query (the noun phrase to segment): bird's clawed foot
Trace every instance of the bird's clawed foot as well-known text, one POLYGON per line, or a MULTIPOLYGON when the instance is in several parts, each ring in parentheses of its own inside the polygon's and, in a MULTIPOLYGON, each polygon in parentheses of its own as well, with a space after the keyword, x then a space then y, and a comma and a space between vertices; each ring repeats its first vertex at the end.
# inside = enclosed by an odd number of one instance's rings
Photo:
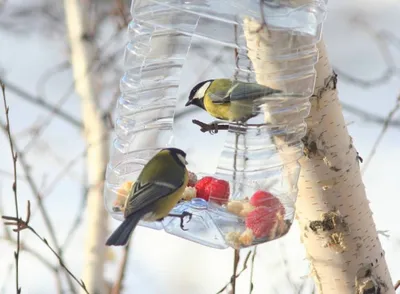
POLYGON ((220 124, 224 122, 214 121, 208 124, 209 128, 208 130, 210 134, 214 134, 218 133, 219 127, 220 124))
POLYGON ((192 213, 190 213, 185 211, 180 214, 168 214, 169 217, 179 217, 180 219, 180 228, 185 231, 189 230, 187 229, 185 229, 184 226, 183 221, 184 223, 184 218, 187 216, 189 216, 189 218, 187 222, 188 224, 192 218, 192 213))

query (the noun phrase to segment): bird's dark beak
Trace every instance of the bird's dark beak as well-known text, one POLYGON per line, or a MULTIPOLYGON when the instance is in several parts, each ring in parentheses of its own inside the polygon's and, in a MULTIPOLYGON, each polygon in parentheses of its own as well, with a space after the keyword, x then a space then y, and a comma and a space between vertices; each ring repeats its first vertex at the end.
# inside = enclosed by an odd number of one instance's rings
POLYGON ((185 107, 188 106, 192 104, 192 100, 188 100, 185 105, 185 107))

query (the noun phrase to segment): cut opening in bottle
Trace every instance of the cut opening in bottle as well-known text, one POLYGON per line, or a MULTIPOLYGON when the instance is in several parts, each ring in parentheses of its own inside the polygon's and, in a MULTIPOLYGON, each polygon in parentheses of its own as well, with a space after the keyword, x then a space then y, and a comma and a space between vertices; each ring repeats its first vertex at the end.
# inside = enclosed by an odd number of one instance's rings
POLYGON ((139 175, 149 160, 162 148, 171 147, 182 149, 187 155, 189 179, 181 198, 170 213, 175 215, 190 214, 191 218, 164 217, 156 222, 140 222, 141 225, 156 229, 163 229, 168 233, 214 248, 242 248, 270 241, 285 235, 292 225, 300 167, 298 161, 303 155, 302 139, 306 134, 305 118, 310 112, 309 98, 313 93, 315 81, 315 65, 318 59, 316 44, 320 38, 325 12, 325 1, 302 1, 302 5, 293 6, 290 1, 281 1, 281 7, 266 2, 261 12, 259 1, 192 0, 183 2, 175 0, 163 1, 137 0, 132 5, 133 20, 129 26, 129 40, 125 52, 126 71, 121 80, 121 95, 117 103, 116 135, 106 177, 105 194, 106 207, 114 219, 123 220, 126 202, 139 175))

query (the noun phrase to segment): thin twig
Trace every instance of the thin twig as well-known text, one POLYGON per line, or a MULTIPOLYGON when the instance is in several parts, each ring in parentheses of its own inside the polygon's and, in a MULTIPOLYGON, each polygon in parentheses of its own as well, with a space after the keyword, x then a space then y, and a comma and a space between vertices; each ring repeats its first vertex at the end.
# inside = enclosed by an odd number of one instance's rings
POLYGON ((227 130, 229 129, 229 125, 227 124, 222 124, 215 122, 216 123, 207 124, 193 118, 192 123, 197 125, 201 127, 200 130, 202 132, 211 132, 209 133, 214 134, 218 133, 218 131, 223 130, 227 130))
MULTIPOLYGON (((16 278, 17 288, 18 290, 18 279, 17 275, 19 275, 19 251, 25 251, 29 253, 40 261, 51 270, 56 273, 57 279, 59 279, 58 270, 42 256, 31 248, 26 245, 22 243, 19 230, 17 233, 17 240, 12 239, 8 228, 4 231, 6 232, 5 239, 10 242, 15 243, 17 247, 17 250, 15 254, 16 264, 16 278)), ((16 218, 19 219, 18 211, 17 190, 16 164, 17 160, 17 154, 14 150, 14 145, 11 133, 8 112, 8 107, 6 101, 5 92, 5 88, 3 83, 1 83, 2 91, 3 92, 4 106, 6 110, 6 125, 2 125, 3 129, 7 131, 7 134, 9 139, 11 150, 13 155, 14 179, 13 188, 17 213, 16 214, 16 218)), ((21 289, 19 286, 19 292, 16 293, 20 293, 21 289)))
MULTIPOLYGON (((19 162, 25 175, 26 180, 37 202, 39 210, 41 213, 45 224, 50 234, 50 236, 59 255, 61 256, 62 254, 55 232, 54 228, 49 215, 45 207, 44 206, 42 197, 40 191, 33 178, 31 174, 31 170, 29 165, 26 161, 24 156, 19 150, 18 146, 15 142, 11 135, 10 139, 13 143, 13 147, 16 153, 19 154, 19 162)), ((74 286, 69 276, 67 274, 67 281, 73 292, 75 292, 74 286)), ((0 122, 0 125, 3 131, 7 133, 7 128, 4 123, 0 122)))
POLYGON ((394 287, 395 291, 400 287, 400 280, 399 280, 395 283, 394 287))
MULTIPOLYGON (((94 71, 98 62, 101 52, 105 51, 113 42, 119 35, 119 31, 115 32, 102 47, 97 49, 92 60, 91 60, 87 70, 85 72, 84 76, 78 78, 83 78, 87 75, 94 71)), ((23 149, 24 153, 28 152, 33 146, 37 139, 42 135, 44 131, 51 123, 54 117, 55 112, 52 110, 37 129, 35 136, 29 141, 23 149)), ((69 86, 65 94, 57 101, 56 105, 56 109, 61 108, 71 95, 79 82, 79 79, 75 79, 69 86)))
POLYGON ((192 123, 197 125, 200 126, 200 131, 203 132, 210 132, 211 134, 215 134, 219 132, 217 131, 224 130, 231 130, 236 132, 237 133, 246 132, 247 128, 252 127, 265 127, 266 125, 265 123, 259 124, 245 124, 222 122, 216 121, 208 124, 195 119, 194 120, 193 118, 192 123))
POLYGON ((54 77, 57 73, 60 73, 65 70, 70 68, 71 64, 70 64, 69 60, 67 60, 52 67, 40 76, 38 80, 36 88, 39 95, 40 96, 45 97, 45 86, 46 84, 49 79, 54 77))
POLYGON ((254 270, 255 259, 257 250, 257 244, 254 248, 253 253, 251 260, 250 279, 249 277, 250 284, 249 282, 249 294, 251 294, 254 288, 253 280, 254 270))
MULTIPOLYGON (((369 122, 381 125, 385 123, 386 119, 386 118, 377 115, 366 111, 359 108, 346 103, 342 101, 340 102, 344 111, 351 113, 358 116, 359 117, 363 120, 369 122)), ((400 128, 400 120, 392 120, 387 124, 391 127, 396 128, 400 128)))
POLYGON ((371 151, 364 162, 363 167, 361 171, 362 174, 364 174, 368 167, 377 150, 377 149, 383 138, 389 127, 389 124, 392 119, 396 113, 400 108, 400 95, 396 98, 396 103, 392 110, 389 113, 385 120, 380 133, 375 141, 371 151))
POLYGON ((39 235, 34 228, 32 228, 29 224, 31 213, 30 205, 30 201, 28 199, 27 206, 27 213, 25 221, 20 218, 9 216, 2 216, 3 219, 6 220, 4 223, 9 226, 15 226, 16 228, 12 230, 17 233, 26 229, 30 230, 30 231, 46 245, 57 258, 61 267, 65 269, 65 270, 76 282, 85 292, 89 294, 83 281, 77 279, 75 275, 69 270, 62 258, 50 245, 47 240, 39 235))
MULTIPOLYGON (((10 126, 9 113, 9 108, 7 103, 5 91, 5 87, 4 83, 0 80, 0 84, 2 91, 3 101, 6 119, 5 131, 6 131, 8 136, 10 149, 12 157, 13 165, 13 181, 12 188, 14 195, 15 211, 16 219, 19 219, 19 212, 17 192, 17 154, 14 148, 14 144, 12 138, 10 126)), ((16 273, 15 277, 16 281, 16 292, 17 294, 21 293, 21 288, 19 284, 19 267, 20 241, 20 232, 17 232, 16 250, 14 254, 15 260, 15 265, 16 273)))
MULTIPOLYGON (((29 247, 26 243, 22 242, 20 244, 20 250, 24 252, 28 253, 33 257, 35 258, 45 266, 49 269, 56 272, 57 271, 58 271, 57 267, 56 267, 48 261, 47 261, 45 257, 40 254, 40 253, 36 251, 31 247, 29 247)), ((9 238, 5 237, 4 240, 9 242, 12 244, 16 244, 17 242, 16 240, 9 238)))
MULTIPOLYGON (((0 168, 0 175, 4 175, 5 177, 9 177, 13 178, 13 173, 8 171, 2 170, 0 168)), ((25 181, 25 178, 17 175, 17 180, 21 181, 25 181)))
MULTIPOLYGON (((102 143, 109 138, 107 133, 96 142, 87 145, 86 148, 75 157, 70 160, 54 178, 52 182, 48 185, 45 191, 40 193, 41 200, 43 200, 53 192, 57 185, 59 181, 66 176, 69 170, 76 164, 79 159, 85 158, 87 154, 87 150, 91 147, 95 146, 102 143)), ((88 191, 88 185, 82 181, 79 182, 82 183, 84 191, 81 207, 80 207, 77 215, 74 222, 72 222, 72 226, 67 236, 72 236, 73 231, 74 231, 78 228, 82 218, 81 214, 82 214, 86 205, 86 199, 88 191)), ((32 215, 33 217, 37 210, 33 210, 32 215)), ((69 242, 66 239, 65 242, 69 242)), ((63 247, 65 246, 60 246, 63 247)))
POLYGON ((342 80, 344 80, 348 82, 364 88, 374 87, 383 84, 387 83, 399 70, 394 66, 396 63, 387 45, 388 39, 385 31, 377 31, 372 28, 369 24, 359 18, 353 18, 352 23, 360 26, 364 28, 367 33, 368 33, 375 39, 380 51, 381 55, 384 60, 387 67, 385 71, 378 77, 373 79, 367 80, 362 79, 349 75, 338 69, 334 67, 334 70, 342 80))
POLYGON ((61 169, 50 183, 42 194, 47 196, 51 194, 53 190, 57 187, 58 183, 67 175, 70 169, 74 167, 74 166, 79 160, 84 158, 86 157, 88 148, 87 148, 82 152, 80 152, 77 156, 73 158, 61 169))
POLYGON ((120 294, 123 287, 123 282, 126 270, 129 253, 130 243, 132 242, 128 242, 127 247, 126 245, 123 251, 123 255, 119 266, 117 280, 116 278, 116 282, 113 287, 111 291, 111 294, 120 294))
POLYGON ((3 81, 5 85, 6 85, 7 89, 26 101, 38 106, 39 106, 65 120, 65 121, 78 128, 81 129, 83 128, 83 123, 57 106, 51 104, 41 97, 36 97, 30 94, 16 85, 8 81, 3 81))
POLYGON ((354 84, 365 89, 366 88, 376 87, 377 86, 388 83, 391 78, 393 77, 397 70, 391 68, 387 68, 384 73, 380 76, 376 78, 368 80, 358 78, 344 72, 336 67, 334 67, 334 70, 337 74, 340 79, 340 80, 345 81, 349 83, 354 84))
MULTIPOLYGON (((231 280, 232 290, 232 294, 236 294, 236 286, 237 272, 238 264, 240 260, 240 253, 239 249, 234 249, 233 270, 233 274, 231 280)), ((250 256, 249 254, 248 256, 250 256)))
POLYGON ((72 239, 74 234, 80 226, 82 222, 83 216, 87 202, 88 193, 89 189, 88 188, 84 188, 85 190, 82 196, 80 207, 78 209, 76 215, 74 219, 63 243, 60 248, 61 251, 64 252, 70 243, 72 239))
POLYGON ((116 4, 116 9, 117 13, 120 17, 122 21, 122 22, 120 25, 121 28, 126 27, 128 26, 129 22, 127 15, 127 14, 125 11, 125 6, 124 4, 125 2, 121 0, 115 0, 116 4))
MULTIPOLYGON (((232 276, 229 282, 219 291, 215 294, 219 294, 223 292, 228 286, 232 284, 233 279, 235 279, 239 278, 242 273, 246 270, 248 266, 247 265, 251 255, 251 251, 250 250, 247 254, 245 259, 243 265, 242 269, 234 276, 232 276)), ((240 260, 237 260, 237 264, 239 261, 240 260)))

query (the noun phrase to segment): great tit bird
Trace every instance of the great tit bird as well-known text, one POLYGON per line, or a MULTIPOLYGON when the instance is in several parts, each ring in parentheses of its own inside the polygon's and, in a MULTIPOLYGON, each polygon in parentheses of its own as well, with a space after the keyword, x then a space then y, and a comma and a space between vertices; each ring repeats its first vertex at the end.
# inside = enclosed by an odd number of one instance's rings
POLYGON ((121 224, 106 241, 106 246, 120 246, 126 244, 131 234, 141 219, 145 221, 159 221, 168 215, 181 217, 181 226, 183 229, 183 223, 182 221, 184 216, 192 216, 188 213, 180 215, 168 214, 180 200, 188 182, 188 172, 186 168, 186 153, 180 149, 174 148, 165 148, 160 151, 146 164, 130 191, 125 204, 124 215, 124 220, 121 224))
POLYGON ((282 93, 282 90, 277 90, 254 83, 248 83, 229 80, 231 79, 213 79, 211 80, 207 80, 197 84, 191 91, 187 102, 184 106, 195 105, 207 111, 209 114, 218 119, 227 121, 244 123, 251 118, 257 115, 257 111, 252 103, 256 99, 282 93))

